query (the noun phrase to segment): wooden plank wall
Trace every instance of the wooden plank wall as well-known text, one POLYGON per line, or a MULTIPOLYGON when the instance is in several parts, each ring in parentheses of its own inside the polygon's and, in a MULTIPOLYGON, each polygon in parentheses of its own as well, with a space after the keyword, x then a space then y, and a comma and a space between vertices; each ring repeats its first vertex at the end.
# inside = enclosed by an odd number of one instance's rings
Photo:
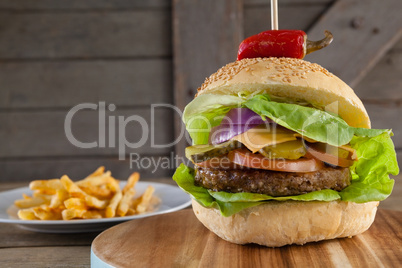
MULTIPOLYGON (((118 148, 103 148, 81 149, 74 146, 66 139, 63 127, 65 116, 72 107, 81 103, 97 103, 116 104, 116 111, 107 111, 107 116, 122 116, 139 115, 149 122, 151 118, 151 103, 176 103, 173 92, 174 75, 173 50, 174 5, 184 1, 154 0, 149 1, 133 0, 64 0, 60 1, 38 0, 0 0, 0 181, 23 181, 60 176, 67 171, 74 179, 84 176, 100 165, 105 165, 118 177, 125 178, 131 171, 128 158, 124 161, 118 160, 118 148)), ((398 116, 401 112, 402 94, 402 40, 400 40, 361 81, 354 89, 363 100, 372 119, 373 128, 394 128, 396 148, 402 153, 402 128, 398 122, 398 116)), ((333 4, 334 0, 281 0, 279 4, 280 19, 279 24, 281 28, 301 29, 308 31, 333 4)), ((268 0, 244 0, 236 2, 243 11, 243 27, 240 39, 270 28, 270 9, 268 0)), ((88 142, 98 140, 98 113, 88 109, 79 112, 73 123, 73 131, 78 139, 88 142)), ((176 114, 169 110, 158 109, 156 119, 156 143, 169 142, 175 140, 173 127, 176 114)), ((218 60, 211 61, 205 54, 208 68, 199 67, 196 76, 191 76, 190 86, 184 84, 187 98, 195 93, 197 87, 209 74, 224 64, 218 60)), ((125 152, 135 152, 157 161, 170 156, 174 148, 152 148, 150 141, 143 147, 125 152)), ((154 170, 153 166, 140 172, 147 178, 171 175, 174 167, 154 170)), ((139 139, 138 124, 129 124, 126 131, 127 139, 134 142, 139 139)), ((194 64, 190 59, 180 65, 184 72, 194 64)), ((211 41, 206 30, 200 41, 206 44, 211 41)), ((205 20, 191 21, 200 24, 215 20, 205 15, 205 20)), ((215 2, 203 1, 204 5, 215 2)), ((236 58, 234 48, 232 61, 236 58)), ((233 13, 228 12, 228 21, 233 13)), ((211 23, 208 27, 217 27, 211 23)))
MULTIPOLYGON (((171 4, 166 0, 142 1, 125 0, 107 1, 49 1, 45 0, 33 1, 13 1, 1 0, 0 6, 0 181, 20 181, 61 176, 65 172, 75 179, 81 178, 101 165, 105 165, 116 177, 124 179, 138 166, 135 162, 131 170, 128 155, 124 161, 118 159, 118 132, 117 119, 136 115, 151 123, 151 103, 173 104, 172 87, 171 4), (106 110, 105 141, 109 140, 109 126, 115 126, 115 147, 107 143, 101 148, 81 149, 70 143, 64 131, 64 121, 71 108, 82 103, 98 104, 104 101, 107 108, 110 104, 116 105, 115 111, 106 110), (109 117, 114 117, 115 124, 109 124, 109 117)), ((100 124, 98 110, 85 109, 74 115, 72 122, 72 134, 80 141, 87 142, 100 141, 99 128, 100 124)), ((135 149, 127 149, 125 154, 136 153, 149 158, 143 165, 149 167, 140 170, 143 178, 169 176, 174 168, 157 169, 148 163, 170 156, 171 148, 152 148, 150 138, 143 147, 135 149)), ((173 111, 160 108, 155 110, 155 144, 170 143, 173 139, 173 111)), ((129 142, 136 143, 142 135, 139 123, 132 122, 127 125, 124 134, 129 142)))

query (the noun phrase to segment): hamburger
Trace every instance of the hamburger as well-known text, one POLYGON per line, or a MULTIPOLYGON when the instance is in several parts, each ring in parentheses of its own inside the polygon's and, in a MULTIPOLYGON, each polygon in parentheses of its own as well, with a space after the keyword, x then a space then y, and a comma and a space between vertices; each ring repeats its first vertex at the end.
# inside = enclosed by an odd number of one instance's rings
POLYGON ((379 202, 391 194, 394 182, 388 175, 399 173, 394 146, 391 139, 392 131, 388 129, 371 129, 369 117, 361 101, 347 84, 319 65, 298 58, 246 58, 226 65, 206 79, 199 89, 194 99, 184 109, 183 120, 194 144, 186 149, 186 156, 192 162, 193 168, 181 163, 172 177, 180 187, 191 196, 195 215, 207 228, 225 240, 239 244, 254 243, 270 247, 276 247, 344 237, 351 237, 367 230, 373 222, 379 202))

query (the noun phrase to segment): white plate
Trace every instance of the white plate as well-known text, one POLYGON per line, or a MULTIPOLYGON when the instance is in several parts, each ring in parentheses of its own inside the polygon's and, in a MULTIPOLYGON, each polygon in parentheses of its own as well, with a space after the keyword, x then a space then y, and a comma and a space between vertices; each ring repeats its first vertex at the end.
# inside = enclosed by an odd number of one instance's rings
MULTIPOLYGON (((13 204, 16 199, 21 199, 23 193, 31 195, 32 191, 27 187, 19 188, 3 192, 0 193, 0 223, 6 223, 17 224, 21 227, 33 231, 51 233, 75 233, 97 231, 101 231, 106 229, 115 224, 126 221, 136 219, 172 212, 185 208, 191 204, 191 200, 189 196, 179 188, 175 186, 160 183, 150 182, 143 182, 139 181, 135 187, 137 196, 141 195, 149 185, 152 185, 155 189, 154 195, 158 197, 161 201, 156 210, 152 212, 137 215, 122 217, 95 219, 83 219, 66 221, 62 220, 21 220, 17 218, 17 212, 18 210, 13 204)), ((126 182, 121 182, 121 186, 122 188, 126 182)))

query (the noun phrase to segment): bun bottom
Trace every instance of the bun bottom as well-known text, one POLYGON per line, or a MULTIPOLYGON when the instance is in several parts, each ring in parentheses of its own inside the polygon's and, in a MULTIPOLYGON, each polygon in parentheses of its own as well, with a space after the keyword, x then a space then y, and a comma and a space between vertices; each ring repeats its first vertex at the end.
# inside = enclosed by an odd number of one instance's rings
POLYGON ((229 217, 225 217, 221 215, 219 210, 201 206, 198 202, 193 200, 192 204, 194 213, 200 222, 211 231, 223 239, 230 242, 238 244, 243 244, 254 243, 270 247, 278 247, 293 244, 297 244, 302 245, 309 242, 345 237, 350 237, 364 232, 370 227, 374 220, 379 202, 358 203, 338 201, 325 202, 313 201, 308 202, 296 201, 288 201, 282 202, 276 201, 272 201, 243 210, 229 217))

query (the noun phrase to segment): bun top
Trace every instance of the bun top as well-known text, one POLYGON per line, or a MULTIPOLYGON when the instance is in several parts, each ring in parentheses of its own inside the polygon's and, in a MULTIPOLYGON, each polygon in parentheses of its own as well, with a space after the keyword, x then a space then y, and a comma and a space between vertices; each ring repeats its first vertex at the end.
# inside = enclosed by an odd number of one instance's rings
POLYGON ((350 87, 340 79, 319 65, 299 59, 289 58, 253 58, 251 59, 245 59, 227 64, 209 77, 205 81, 199 89, 196 97, 202 94, 208 93, 213 94, 231 94, 236 95, 243 91, 265 93, 269 94, 272 98, 292 103, 303 103, 330 112, 340 115, 350 126, 357 127, 370 128, 370 121, 367 113, 361 101, 350 87))

